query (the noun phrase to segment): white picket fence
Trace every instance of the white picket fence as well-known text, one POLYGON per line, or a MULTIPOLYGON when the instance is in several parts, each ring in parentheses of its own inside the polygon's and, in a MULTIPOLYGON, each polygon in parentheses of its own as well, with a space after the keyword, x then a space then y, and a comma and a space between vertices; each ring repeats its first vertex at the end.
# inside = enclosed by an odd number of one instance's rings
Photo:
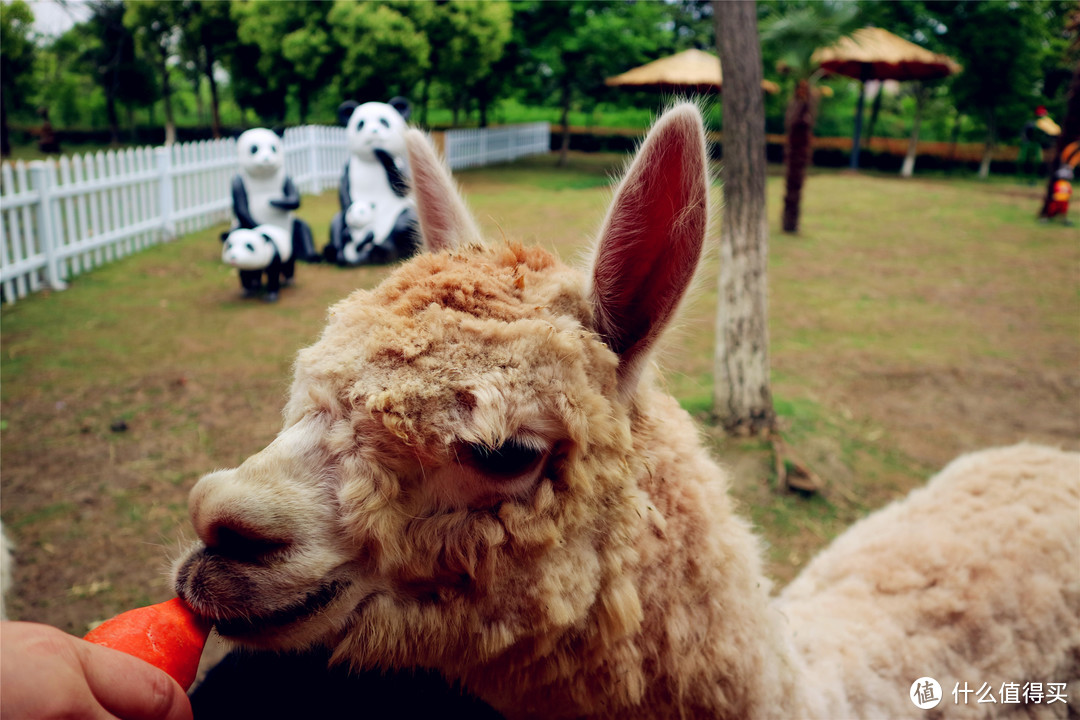
MULTIPOLYGON (((236 145, 234 138, 153 148, 143 147, 42 161, 3 163, 0 167, 0 292, 8 304, 44 287, 63 290, 68 279, 145 247, 228 220, 231 216, 231 180, 237 170, 236 145)), ((348 155, 344 127, 304 126, 285 130, 286 171, 302 193, 313 194, 337 187, 348 155)), ((451 168, 472 167, 548 151, 550 132, 546 123, 481 130, 455 130, 446 132, 445 152, 451 168)))
POLYGON ((449 130, 445 134, 445 155, 451 170, 482 166, 500 162, 507 162, 525 156, 548 153, 550 146, 550 125, 547 121, 493 128, 449 130))

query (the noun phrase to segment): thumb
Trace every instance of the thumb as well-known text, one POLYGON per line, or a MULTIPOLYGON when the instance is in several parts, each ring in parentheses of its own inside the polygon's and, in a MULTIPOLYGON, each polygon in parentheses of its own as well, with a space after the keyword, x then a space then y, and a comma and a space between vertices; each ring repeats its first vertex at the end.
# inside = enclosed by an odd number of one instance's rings
POLYGON ((185 692, 176 681, 165 672, 142 660, 123 652, 77 639, 77 649, 88 686, 102 707, 122 720, 192 720, 190 703, 185 692))

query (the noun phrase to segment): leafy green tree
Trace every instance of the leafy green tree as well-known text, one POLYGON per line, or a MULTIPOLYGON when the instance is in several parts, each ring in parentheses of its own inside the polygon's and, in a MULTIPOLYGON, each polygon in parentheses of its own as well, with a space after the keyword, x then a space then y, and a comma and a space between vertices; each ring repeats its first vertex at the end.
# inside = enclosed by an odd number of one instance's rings
POLYGON ((104 95, 106 116, 112 143, 117 144, 120 139, 118 105, 141 106, 155 99, 158 93, 153 67, 137 58, 134 35, 124 21, 126 9, 122 0, 101 0, 90 3, 90 15, 86 21, 67 31, 83 48, 76 66, 100 87, 104 95))
POLYGON ((785 192, 782 216, 782 231, 789 233, 798 232, 802 193, 811 157, 811 142, 820 97, 816 84, 822 75, 811 59, 816 49, 830 45, 857 28, 858 10, 855 5, 819 2, 788 4, 783 14, 774 14, 762 23, 762 43, 773 47, 787 76, 790 92, 785 121, 786 132, 785 155, 785 192))
POLYGON ((237 27, 230 10, 230 3, 210 0, 186 0, 184 36, 184 44, 197 68, 207 80, 211 98, 211 129, 214 138, 220 137, 221 131, 220 106, 220 96, 215 69, 232 51, 237 42, 237 27))
POLYGON ((256 112, 275 121, 285 121, 285 100, 291 93, 295 96, 301 123, 307 120, 312 98, 327 87, 333 78, 333 69, 339 65, 340 50, 328 25, 332 4, 323 1, 303 2, 281 2, 266 0, 255 0, 251 2, 231 3, 231 9, 239 41, 246 46, 233 57, 232 72, 247 76, 237 87, 240 92, 239 103, 245 99, 256 108, 256 112), (265 95, 270 101, 260 99, 260 95, 265 95))
POLYGON ((427 37, 398 4, 356 3, 346 0, 336 0, 328 16, 332 37, 342 50, 342 70, 338 77, 340 94, 343 99, 351 98, 360 101, 385 101, 396 95, 409 95, 423 78, 431 63, 432 47, 427 37))
POLYGON ((518 79, 532 99, 558 105, 563 132, 559 163, 566 164, 569 145, 569 112, 577 104, 590 108, 611 94, 604 84, 604 79, 658 57, 661 48, 671 46, 671 28, 669 10, 663 3, 635 3, 625 2, 595 3, 584 0, 533 0, 515 5, 514 25, 518 34, 517 42, 522 49, 518 79))
POLYGON ((34 85, 32 71, 35 55, 33 25, 34 17, 29 5, 22 0, 15 0, 0 7, 0 153, 7 157, 11 152, 8 121, 9 112, 16 114, 27 106, 26 98, 31 96, 34 85))
POLYGON ((134 35, 137 47, 156 69, 160 83, 159 88, 165 114, 165 145, 172 145, 176 140, 176 125, 173 106, 173 89, 170 76, 170 61, 177 53, 177 29, 182 27, 184 8, 182 4, 161 0, 142 0, 125 6, 124 24, 134 35))
POLYGON ((505 47, 511 36, 511 5, 503 1, 450 0, 436 3, 402 3, 396 5, 427 38, 430 48, 429 63, 422 77, 419 106, 421 121, 425 123, 432 84, 437 82, 443 86, 449 99, 455 122, 466 100, 474 99, 480 102, 481 125, 486 125, 486 109, 502 86, 494 68, 504 55, 505 47))
POLYGON ((953 3, 933 2, 927 6, 945 27, 943 40, 966 71, 954 77, 950 88, 958 110, 980 120, 985 129, 985 148, 978 176, 985 178, 989 173, 992 155, 1001 137, 1015 137, 1039 101, 1038 88, 1047 27, 1042 15, 1043 3, 1007 3, 973 0, 953 3))

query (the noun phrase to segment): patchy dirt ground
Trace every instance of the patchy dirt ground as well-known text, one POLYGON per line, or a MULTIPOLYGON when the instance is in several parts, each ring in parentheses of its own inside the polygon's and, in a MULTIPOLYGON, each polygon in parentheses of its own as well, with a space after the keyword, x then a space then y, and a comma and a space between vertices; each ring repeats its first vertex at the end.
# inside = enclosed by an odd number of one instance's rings
MULTIPOLYGON (((736 478, 736 495, 772 543, 771 572, 783 583, 813 552, 859 515, 906 491, 960 452, 1024 439, 1080 449, 1080 232, 1033 224, 1029 209, 1039 190, 1004 193, 972 184, 937 182, 904 185, 895 179, 821 175, 809 183, 802 237, 773 236, 771 276, 774 389, 788 444, 827 482, 822 497, 808 502, 770 488, 771 455, 759 442, 712 439, 736 478)), ((374 284, 384 271, 305 266, 276 307, 238 301, 234 278, 219 264, 214 229, 84 275, 66 292, 32 298, 3 309, 0 510, 17 548, 10 616, 53 624, 74 633, 124 609, 168 598, 168 564, 189 537, 186 496, 200 474, 234 465, 269 442, 277 431, 293 355, 317 336, 329 304, 356 287, 374 284)), ((544 167, 466 174, 461 177, 477 215, 494 238, 503 232, 552 245, 566 258, 582 252, 581 239, 599 224, 608 194, 601 179, 618 159, 590 165, 568 186, 544 167)), ((708 271, 666 358, 672 389, 692 407, 708 395, 715 271, 708 271)), ((305 199, 304 214, 314 227, 326 228, 335 201, 329 196, 305 199)), ((770 184, 770 207, 779 208, 777 184, 770 184)))

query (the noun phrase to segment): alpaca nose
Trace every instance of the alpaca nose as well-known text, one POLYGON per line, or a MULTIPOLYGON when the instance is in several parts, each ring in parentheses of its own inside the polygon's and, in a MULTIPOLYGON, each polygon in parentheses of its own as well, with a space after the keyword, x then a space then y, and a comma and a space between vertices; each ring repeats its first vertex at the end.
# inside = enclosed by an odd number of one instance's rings
POLYGON ((287 549, 293 543, 293 532, 289 522, 283 519, 283 514, 275 511, 272 504, 244 487, 238 480, 236 471, 220 471, 203 477, 193 488, 189 500, 189 506, 192 522, 196 532, 207 548, 232 559, 244 562, 254 562, 287 549))

